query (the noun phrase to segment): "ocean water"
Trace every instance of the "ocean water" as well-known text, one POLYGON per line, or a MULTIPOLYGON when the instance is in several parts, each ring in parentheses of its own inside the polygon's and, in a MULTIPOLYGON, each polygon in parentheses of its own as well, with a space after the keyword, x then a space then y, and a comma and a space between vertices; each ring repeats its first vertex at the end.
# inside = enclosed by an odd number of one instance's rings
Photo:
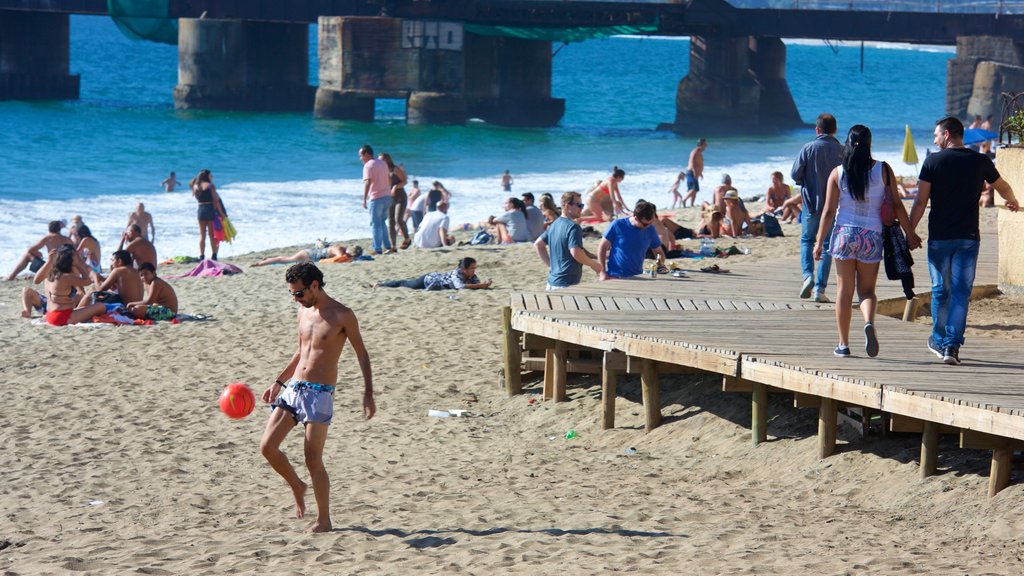
MULTIPOLYGON (((566 98, 566 113, 560 125, 549 129, 509 129, 473 121, 464 127, 406 127, 400 101, 379 101, 375 123, 315 120, 310 113, 280 114, 173 110, 172 91, 177 79, 177 47, 129 40, 106 18, 75 16, 71 23, 72 71, 81 75, 81 100, 65 102, 0 102, 0 266, 5 274, 28 245, 44 234, 49 220, 81 215, 109 255, 131 211, 140 200, 154 216, 160 257, 198 253, 194 200, 186 189, 164 194, 158 184, 173 169, 185 183, 202 168, 210 168, 240 237, 220 250, 223 256, 310 242, 319 237, 337 240, 369 236, 368 214, 361 209, 361 168, 356 151, 364 142, 389 153, 423 184, 438 178, 453 192, 452 223, 477 222, 501 210, 500 174, 507 168, 515 175, 514 193, 583 190, 617 165, 628 172, 621 189, 628 204, 642 197, 664 206, 670 202, 669 188, 700 134, 656 132, 657 123, 673 121, 676 86, 688 70, 688 39, 620 37, 554 47, 553 96, 566 98)), ((953 48, 900 45, 868 45, 862 74, 860 44, 827 45, 816 41, 788 42, 787 80, 803 119, 810 125, 820 111, 837 115, 841 135, 856 122, 873 128, 875 156, 890 161, 900 174, 915 172, 899 161, 905 124, 910 124, 922 159, 935 121, 943 115, 947 59, 953 57, 953 48)), ((775 169, 788 175, 799 146, 814 137, 812 127, 775 135, 710 137, 700 199, 707 199, 723 173, 729 173, 743 196, 764 192, 775 169)), ((315 83, 315 31, 311 29, 311 83, 315 83)))

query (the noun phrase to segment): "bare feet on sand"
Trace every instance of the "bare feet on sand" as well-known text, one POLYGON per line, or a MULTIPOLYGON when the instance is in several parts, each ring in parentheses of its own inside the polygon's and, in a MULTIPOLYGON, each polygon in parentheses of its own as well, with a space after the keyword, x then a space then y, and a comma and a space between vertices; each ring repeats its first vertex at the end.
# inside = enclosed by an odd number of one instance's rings
POLYGON ((318 518, 306 531, 310 533, 319 533, 330 532, 333 528, 332 524, 329 519, 323 522, 318 518))
POLYGON ((21 312, 21 316, 24 318, 31 318, 31 311, 24 311, 24 310, 21 312))
POLYGON ((305 507, 304 496, 307 490, 307 485, 304 483, 300 483, 301 487, 297 489, 293 488, 293 495, 295 499, 296 507, 296 518, 300 519, 304 517, 305 511, 305 507))

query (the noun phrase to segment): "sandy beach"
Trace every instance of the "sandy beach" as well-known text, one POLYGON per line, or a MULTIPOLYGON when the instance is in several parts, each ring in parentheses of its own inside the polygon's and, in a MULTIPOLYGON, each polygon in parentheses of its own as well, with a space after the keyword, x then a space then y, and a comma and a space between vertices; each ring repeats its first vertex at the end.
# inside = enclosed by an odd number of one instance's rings
MULTIPOLYGON (((919 436, 898 435, 862 440, 851 427, 840 427, 838 454, 822 461, 815 454, 816 412, 792 408, 792 396, 771 395, 769 442, 750 448, 748 395, 721 393, 719 377, 667 376, 662 379, 663 426, 644 435, 638 377, 621 377, 616 430, 600 430, 600 378, 573 375, 567 403, 541 402, 539 376, 524 379, 525 394, 509 399, 498 383, 502 361, 500 313, 511 291, 543 291, 546 273, 531 244, 405 251, 368 262, 323 265, 327 292, 355 310, 373 365, 378 414, 367 423, 360 410, 362 384, 352 351, 342 353, 335 414, 324 455, 332 483, 333 532, 316 535, 302 533, 311 519, 295 520, 290 492, 261 456, 258 445, 269 412, 262 404, 246 420, 230 420, 217 411, 217 396, 228 382, 246 382, 259 394, 287 363, 296 346, 296 308, 284 281, 285 266, 249 267, 262 256, 295 252, 291 247, 232 259, 246 271, 236 277, 171 279, 183 312, 213 316, 210 320, 125 328, 33 326, 19 316, 23 280, 0 284, 0 373, 10 402, 1 416, 0 574, 597 574, 1020 574, 1024 569, 1024 485, 1016 481, 992 499, 985 497, 990 452, 955 449, 953 438, 943 438, 938 475, 922 481, 918 475, 919 436), (476 257, 480 279, 493 278, 495 289, 454 293, 370 288, 374 282, 451 269, 461 256, 476 257), (468 417, 441 419, 426 416, 429 409, 467 409, 468 417)), ((968 332, 1024 340, 1024 298, 1004 296, 972 305, 968 332)), ((737 261, 775 260, 794 269, 794 290, 799 282, 799 226, 785 225, 786 238, 736 240, 753 252, 737 261)), ((301 434, 294 430, 283 447, 305 480, 301 434)), ((189 270, 180 265, 161 267, 162 276, 189 270)), ((680 220, 694 224, 698 210, 687 209, 680 220)), ((995 210, 982 211, 983 225, 994 223, 995 210)))

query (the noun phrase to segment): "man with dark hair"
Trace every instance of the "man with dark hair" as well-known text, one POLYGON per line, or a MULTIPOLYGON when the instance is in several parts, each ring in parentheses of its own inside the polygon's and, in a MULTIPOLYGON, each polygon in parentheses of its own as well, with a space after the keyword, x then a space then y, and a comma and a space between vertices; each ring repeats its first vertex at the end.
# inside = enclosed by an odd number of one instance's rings
POLYGON ((654 251, 659 267, 664 266, 665 256, 658 233, 652 225, 657 217, 656 208, 654 204, 641 199, 636 204, 632 216, 614 221, 606 231, 599 245, 598 252, 599 263, 604 271, 600 273, 601 279, 631 277, 642 273, 644 260, 647 250, 654 251))
POLYGON ((147 262, 153 265, 155 270, 157 263, 157 253, 154 245, 143 236, 141 227, 137 224, 131 224, 123 234, 120 242, 118 246, 118 250, 125 250, 131 253, 136 267, 147 262))
POLYGON ((683 198, 682 207, 685 208, 687 200, 691 200, 691 206, 695 206, 697 193, 700 191, 699 180, 703 178, 704 159, 703 154, 707 147, 707 142, 705 138, 700 138, 697 144, 690 154, 688 161, 687 167, 684 173, 687 185, 687 195, 683 198))
POLYGON ((157 277, 155 269, 151 263, 141 263, 138 269, 138 275, 146 285, 146 298, 136 302, 131 301, 126 305, 136 319, 159 321, 173 320, 176 316, 178 307, 178 301, 174 289, 164 280, 157 277))
POLYGON ((910 214, 911 225, 915 230, 931 200, 928 228, 928 263, 932 286, 932 309, 933 329, 927 344, 929 349, 949 365, 960 365, 959 350, 963 343, 970 297, 973 286, 980 243, 979 216, 979 200, 986 181, 1000 194, 1009 210, 1015 212, 1020 208, 1010 184, 1001 178, 990 158, 963 146, 964 127, 958 118, 948 117, 937 122, 934 131, 934 142, 940 150, 925 159, 919 176, 918 193, 910 214))
POLYGON ((92 303, 100 302, 113 304, 118 303, 130 303, 142 300, 144 292, 142 280, 133 268, 133 256, 126 250, 117 250, 111 256, 109 274, 105 277, 94 271, 90 271, 94 289, 89 298, 92 303))
POLYGON ((390 239, 389 230, 386 222, 389 208, 393 202, 390 171, 386 162, 374 157, 371 145, 365 144, 359 150, 360 159, 363 163, 363 174, 364 190, 362 207, 369 210, 371 218, 372 244, 372 250, 375 255, 382 254, 385 250, 390 253, 393 249, 390 239))
POLYGON ((545 219, 542 211, 539 207, 535 206, 535 198, 533 194, 529 192, 521 193, 521 198, 526 207, 526 217, 527 227, 531 242, 536 241, 545 230, 545 219))
POLYGON ((796 185, 801 187, 802 204, 801 259, 803 282, 799 295, 802 299, 812 297, 816 302, 828 302, 825 292, 831 267, 831 258, 828 254, 831 230, 826 234, 816 280, 813 253, 821 217, 825 204, 827 181, 833 169, 842 163, 843 146, 834 136, 837 130, 837 122, 833 114, 821 113, 816 120, 816 139, 803 146, 793 166, 791 175, 796 185))
POLYGON ((579 217, 585 205, 581 203, 580 194, 576 192, 565 192, 561 198, 561 214, 540 236, 534 244, 539 257, 550 269, 547 282, 547 290, 557 290, 578 284, 582 278, 582 265, 587 265, 600 276, 603 271, 602 265, 590 256, 583 247, 581 226, 574 220, 579 217))
POLYGON ((28 266, 31 272, 37 272, 45 262, 44 256, 56 250, 65 244, 74 244, 70 238, 61 234, 61 230, 65 225, 64 221, 56 220, 48 223, 48 234, 43 237, 29 248, 10 274, 6 277, 5 281, 11 281, 28 266))
POLYGON ((357 319, 353 311, 332 298, 324 290, 323 274, 313 263, 294 264, 287 271, 285 277, 290 295, 301 305, 298 314, 298 348, 285 368, 262 394, 263 401, 271 404, 273 408, 261 441, 261 452, 276 472, 282 476, 291 489, 296 505, 296 518, 304 517, 306 486, 279 447, 287 434, 298 424, 303 424, 305 429, 304 453, 306 466, 310 474, 317 507, 317 519, 308 530, 312 532, 326 532, 331 530, 329 491, 329 479, 323 463, 323 453, 329 425, 333 415, 333 396, 337 382, 338 362, 346 341, 351 342, 364 380, 363 409, 367 419, 372 418, 376 410, 373 392, 370 359, 361 336, 357 319))

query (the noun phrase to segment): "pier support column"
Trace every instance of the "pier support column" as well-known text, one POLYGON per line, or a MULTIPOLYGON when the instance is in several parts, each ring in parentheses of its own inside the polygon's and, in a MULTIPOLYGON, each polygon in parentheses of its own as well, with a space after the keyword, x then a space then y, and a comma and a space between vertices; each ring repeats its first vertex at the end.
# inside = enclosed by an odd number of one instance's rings
POLYGON ((308 27, 304 24, 293 24, 207 19, 180 19, 178 48, 179 66, 179 80, 174 92, 175 107, 181 109, 195 108, 235 110, 309 110, 313 100, 313 89, 308 84, 308 27))
POLYGON ((564 114, 565 100, 551 97, 552 54, 550 42, 504 37, 483 36, 467 33, 465 37, 465 92, 468 115, 497 125, 528 127, 544 127, 556 125, 564 114))
POLYGON ((675 130, 710 128, 732 130, 793 127, 802 124, 785 79, 785 46, 779 38, 693 36, 691 40, 689 72, 678 85, 676 100, 677 113, 674 126, 675 130))
POLYGON ((988 36, 958 37, 956 58, 948 60, 947 67, 946 113, 961 118, 979 115, 985 118, 992 114, 992 126, 997 127, 1001 123, 1002 92, 1024 92, 1024 45, 1016 43, 1010 38, 988 36))
POLYGON ((69 14, 0 10, 0 100, 45 100, 78 99, 80 76, 69 74, 69 14))

